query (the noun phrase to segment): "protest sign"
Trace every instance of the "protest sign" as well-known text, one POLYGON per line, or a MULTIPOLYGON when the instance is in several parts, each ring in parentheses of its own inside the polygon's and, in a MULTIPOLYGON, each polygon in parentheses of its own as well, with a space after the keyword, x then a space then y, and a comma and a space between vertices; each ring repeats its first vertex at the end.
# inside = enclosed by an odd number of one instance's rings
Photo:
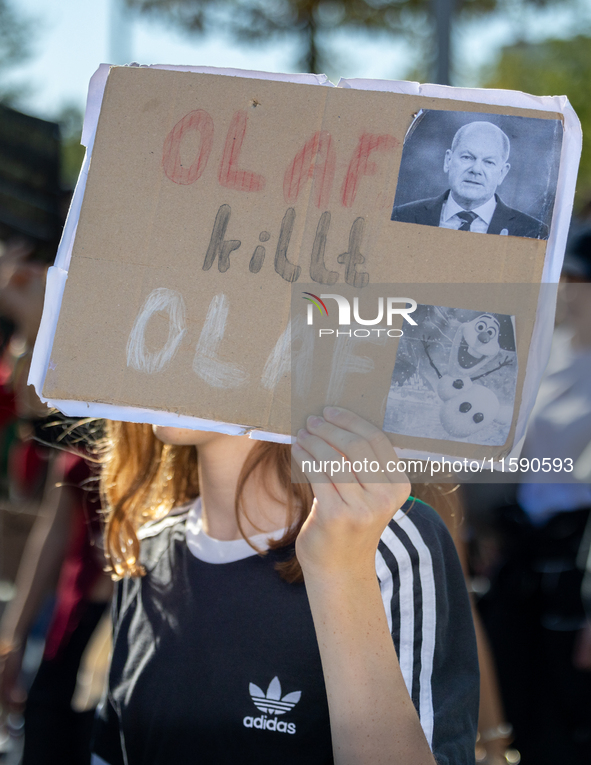
POLYGON ((541 311, 539 284, 557 280, 568 227, 580 144, 579 124, 566 99, 539 99, 521 94, 428 87, 410 83, 350 82, 334 88, 321 78, 218 73, 151 67, 114 67, 97 75, 84 129, 90 148, 55 267, 50 271, 45 311, 30 378, 45 399, 67 412, 255 435, 285 441, 301 423, 300 404, 292 413, 291 352, 310 332, 315 341, 305 364, 298 350, 298 374, 309 367, 311 378, 293 395, 315 412, 328 403, 350 406, 389 431, 394 442, 415 454, 476 454, 481 460, 510 453, 522 436, 548 350, 552 309, 541 311), (461 425, 443 411, 459 378, 495 432, 461 425), (457 192, 478 201, 494 200, 482 230, 465 221, 458 231, 444 219, 457 192), (346 339, 359 342, 368 323, 378 362, 334 367, 335 354, 347 357, 346 339), (416 422, 398 413, 411 392, 418 410, 437 410, 438 430, 431 432, 428 416, 416 422), (327 311, 334 325, 313 325, 304 293, 327 311), (470 144, 478 170, 462 168, 462 152, 470 144), (321 347, 319 329, 332 330, 334 345, 321 347), (426 328, 408 334, 413 310, 426 328), (485 346, 485 331, 494 333, 494 344, 485 346), (397 284, 406 284, 413 294, 397 291, 397 284), (329 389, 337 370, 340 383, 329 389))

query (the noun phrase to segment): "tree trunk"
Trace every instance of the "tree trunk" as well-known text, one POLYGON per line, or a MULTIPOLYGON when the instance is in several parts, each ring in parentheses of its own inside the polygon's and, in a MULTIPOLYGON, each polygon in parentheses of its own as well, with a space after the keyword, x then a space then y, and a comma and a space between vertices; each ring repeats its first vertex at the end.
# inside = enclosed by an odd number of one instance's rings
POLYGON ((435 82, 438 84, 447 85, 451 85, 451 72, 452 44, 451 39, 453 18, 455 7, 455 0, 432 0, 433 4, 433 12, 435 23, 436 45, 437 56, 435 66, 435 82))
POLYGON ((319 73, 317 70, 320 63, 320 57, 317 42, 317 27, 313 9, 312 9, 305 25, 304 32, 306 51, 302 60, 306 72, 317 74, 319 73))

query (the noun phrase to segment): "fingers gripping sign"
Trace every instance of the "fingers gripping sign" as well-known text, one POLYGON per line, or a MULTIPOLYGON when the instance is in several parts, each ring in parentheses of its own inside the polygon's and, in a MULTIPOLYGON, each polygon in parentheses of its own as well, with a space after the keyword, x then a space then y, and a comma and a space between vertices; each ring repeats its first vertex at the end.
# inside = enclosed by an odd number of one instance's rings
POLYGON ((389 522, 408 497, 411 487, 405 475, 388 473, 387 464, 392 458, 393 448, 385 434, 375 426, 350 411, 335 407, 326 407, 322 417, 312 416, 308 418, 307 427, 299 432, 293 448, 293 458, 309 480, 315 495, 312 510, 297 539, 296 547, 298 558, 304 571, 350 571, 354 568, 375 572, 375 554, 380 537, 389 522), (344 470, 335 474, 331 464, 344 465, 344 470))

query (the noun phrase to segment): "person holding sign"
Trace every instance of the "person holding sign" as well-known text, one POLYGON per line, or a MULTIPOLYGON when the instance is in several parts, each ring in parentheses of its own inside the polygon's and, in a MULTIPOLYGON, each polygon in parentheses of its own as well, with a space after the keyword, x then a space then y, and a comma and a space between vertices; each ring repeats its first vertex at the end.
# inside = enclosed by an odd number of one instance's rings
POLYGON ((108 692, 97 723, 92 765, 168 765, 172 762, 319 764, 410 763, 421 765, 473 763, 478 707, 478 666, 470 607, 454 545, 441 520, 429 506, 409 497, 408 481, 386 471, 393 448, 383 432, 348 410, 330 407, 309 419, 293 447, 293 458, 304 473, 301 483, 292 483, 290 447, 216 433, 125 423, 109 423, 102 484, 109 507, 106 544, 114 577, 120 579, 114 602, 114 644, 108 692), (331 480, 328 465, 343 456, 355 467, 344 481, 331 480), (382 476, 377 484, 359 464, 382 476))
POLYGON ((458 129, 444 159, 444 171, 448 177, 449 189, 437 197, 395 206, 392 213, 392 220, 434 226, 456 230, 544 239, 548 239, 548 227, 539 220, 505 204, 496 192, 510 170, 509 158, 510 142, 505 132, 491 122, 475 121, 464 125, 458 129))

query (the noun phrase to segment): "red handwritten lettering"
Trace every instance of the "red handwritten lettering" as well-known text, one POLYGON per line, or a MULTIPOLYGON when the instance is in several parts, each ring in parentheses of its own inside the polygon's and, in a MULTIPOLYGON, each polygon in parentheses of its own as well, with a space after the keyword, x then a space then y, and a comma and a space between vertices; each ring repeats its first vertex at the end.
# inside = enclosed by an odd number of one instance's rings
POLYGON ((184 116, 174 127, 166 137, 164 144, 162 165, 166 176, 172 181, 181 185, 188 185, 194 183, 202 174, 206 166, 213 144, 214 125, 211 116, 205 111, 200 109, 191 112, 184 116), (180 150, 183 137, 189 130, 194 130, 200 133, 200 146, 198 155, 189 167, 184 167, 181 163, 180 150))
POLYGON ((341 190, 341 200, 344 207, 351 207, 354 202, 362 176, 376 175, 378 169, 377 164, 369 159, 371 154, 376 151, 385 152, 393 149, 400 143, 392 135, 376 135, 363 133, 360 138, 349 165, 341 190))
POLYGON ((330 133, 326 131, 318 131, 310 138, 296 155, 284 174, 283 190, 285 201, 291 205, 295 203, 302 187, 307 180, 314 178, 314 202, 317 208, 325 208, 328 204, 336 169, 336 155, 330 133))
POLYGON ((239 158, 247 127, 248 116, 246 110, 241 110, 234 113, 227 135, 218 176, 220 184, 225 187, 240 191, 262 191, 265 185, 265 177, 252 171, 238 169, 239 158))

